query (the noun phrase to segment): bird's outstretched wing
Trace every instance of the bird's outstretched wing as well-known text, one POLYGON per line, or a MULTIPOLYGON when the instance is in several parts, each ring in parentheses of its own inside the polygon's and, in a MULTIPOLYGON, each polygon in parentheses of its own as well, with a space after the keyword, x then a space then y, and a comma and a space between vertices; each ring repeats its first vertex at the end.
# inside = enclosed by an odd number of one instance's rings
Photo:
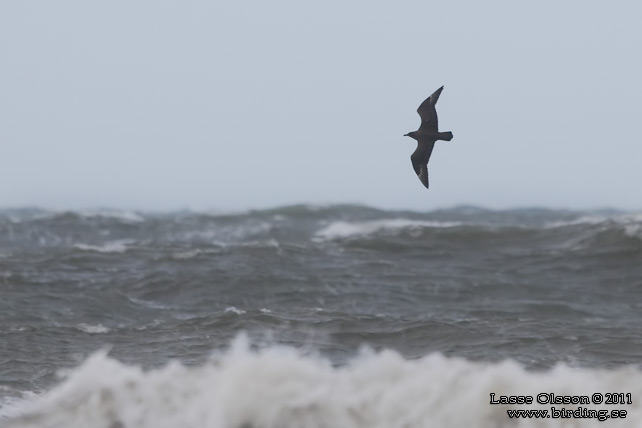
POLYGON ((419 130, 424 131, 429 131, 438 132, 438 119, 436 110, 435 106, 444 87, 444 85, 438 89, 429 97, 425 100, 422 103, 418 108, 417 111, 421 118, 422 122, 419 130))
POLYGON ((435 141, 419 141, 416 149, 411 156, 411 160, 414 170, 422 184, 427 188, 429 188, 428 173, 427 165, 434 147, 435 141))

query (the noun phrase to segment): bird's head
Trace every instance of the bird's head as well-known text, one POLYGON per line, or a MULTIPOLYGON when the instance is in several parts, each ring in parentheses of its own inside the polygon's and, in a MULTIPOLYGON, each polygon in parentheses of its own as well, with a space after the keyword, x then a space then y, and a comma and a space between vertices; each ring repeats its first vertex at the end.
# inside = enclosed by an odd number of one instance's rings
POLYGON ((414 132, 410 132, 403 135, 409 137, 416 139, 415 137, 416 131, 414 132))

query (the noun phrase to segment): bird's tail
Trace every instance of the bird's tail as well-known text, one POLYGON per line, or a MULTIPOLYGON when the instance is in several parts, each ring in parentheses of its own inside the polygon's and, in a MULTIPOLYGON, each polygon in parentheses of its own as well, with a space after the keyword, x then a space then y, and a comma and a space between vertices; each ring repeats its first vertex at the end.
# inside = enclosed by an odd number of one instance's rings
POLYGON ((439 135, 438 139, 441 140, 449 141, 452 140, 453 136, 452 132, 448 131, 449 132, 440 132, 439 135))

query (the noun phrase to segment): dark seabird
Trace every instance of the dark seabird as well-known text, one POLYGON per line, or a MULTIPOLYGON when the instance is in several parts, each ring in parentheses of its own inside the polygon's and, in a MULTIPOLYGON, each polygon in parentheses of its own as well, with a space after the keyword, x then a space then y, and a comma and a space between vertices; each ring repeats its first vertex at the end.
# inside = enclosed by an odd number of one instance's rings
POLYGON ((444 87, 444 85, 438 89, 418 107, 417 111, 421 119, 421 124, 418 130, 404 135, 417 140, 417 148, 411 156, 411 161, 415 172, 423 185, 427 188, 429 188, 427 165, 434 147, 435 142, 438 140, 450 141, 453 137, 452 132, 438 132, 438 120, 435 106, 444 87))

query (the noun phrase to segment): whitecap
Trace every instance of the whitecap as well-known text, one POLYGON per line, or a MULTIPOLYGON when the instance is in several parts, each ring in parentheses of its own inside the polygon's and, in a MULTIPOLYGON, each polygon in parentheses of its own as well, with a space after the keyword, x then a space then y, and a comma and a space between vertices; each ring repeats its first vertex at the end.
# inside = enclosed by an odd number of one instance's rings
POLYGON ((596 225, 599 232, 611 228, 620 229, 626 236, 634 238, 642 238, 642 213, 628 213, 614 216, 583 216, 574 220, 566 221, 550 222, 545 225, 546 228, 555 228, 579 225, 596 225))
POLYGON ((106 209, 92 209, 90 210, 83 210, 78 212, 78 216, 79 215, 86 218, 90 218, 101 217, 114 219, 120 221, 124 223, 140 223, 145 221, 145 218, 140 214, 133 211, 118 210, 106 209))
POLYGON ((459 226, 462 223, 456 222, 422 221, 399 218, 397 219, 389 219, 351 222, 347 221, 335 221, 316 232, 315 237, 318 240, 337 239, 368 235, 383 231, 388 231, 397 232, 404 229, 416 230, 423 228, 443 228, 459 226))
POLYGON ((238 315, 242 315, 246 313, 246 311, 241 309, 237 309, 236 307, 232 306, 231 307, 227 307, 224 311, 224 313, 232 313, 238 315))
POLYGON ((628 214, 621 217, 616 221, 621 225, 626 236, 634 238, 642 239, 642 213, 637 213, 635 214, 628 214))
MULTIPOLYGON (((196 248, 194 249, 190 249, 176 252, 172 253, 171 257, 178 260, 191 259, 197 257, 201 255, 213 254, 217 254, 222 252, 221 248, 217 249, 204 249, 196 248)), ((219 247, 223 247, 223 245, 219 245, 219 247)))
POLYGON ((595 216, 582 216, 572 220, 554 221, 548 222, 544 224, 544 229, 551 229, 564 227, 571 226, 581 225, 585 224, 592 225, 601 223, 607 220, 607 217, 595 216))
POLYGON ((94 334, 107 333, 111 330, 101 324, 93 325, 85 323, 81 323, 76 326, 76 327, 82 331, 86 333, 94 334))
POLYGON ((85 251, 90 251, 102 253, 122 253, 126 251, 135 241, 131 240, 118 240, 114 241, 111 241, 101 245, 92 245, 80 243, 74 244, 74 248, 85 251))
POLYGON ((13 419, 6 421, 7 428, 85 428, 119 426, 145 428, 194 427, 228 428, 249 427, 315 428, 330 427, 352 428, 505 427, 604 427, 604 423, 622 428, 637 427, 642 419, 642 402, 635 398, 642 396, 642 372, 632 366, 614 370, 576 369, 561 365, 545 372, 529 372, 515 362, 481 363, 435 354, 409 361, 393 351, 366 352, 345 366, 337 367, 321 357, 303 356, 293 348, 274 346, 252 351, 245 340, 239 338, 230 349, 200 366, 190 368, 174 362, 162 368, 145 371, 138 367, 123 364, 101 352, 95 354, 70 373, 65 381, 40 397, 27 400, 11 412, 13 419), (592 396, 607 392, 631 393, 632 404, 605 405, 592 403, 580 406, 592 410, 627 410, 626 418, 607 422, 586 418, 521 419, 517 421, 508 417, 507 410, 523 410, 577 409, 578 405, 537 404, 537 394, 552 393, 558 396, 592 396), (533 398, 533 405, 490 404, 490 394, 528 396, 533 398))

